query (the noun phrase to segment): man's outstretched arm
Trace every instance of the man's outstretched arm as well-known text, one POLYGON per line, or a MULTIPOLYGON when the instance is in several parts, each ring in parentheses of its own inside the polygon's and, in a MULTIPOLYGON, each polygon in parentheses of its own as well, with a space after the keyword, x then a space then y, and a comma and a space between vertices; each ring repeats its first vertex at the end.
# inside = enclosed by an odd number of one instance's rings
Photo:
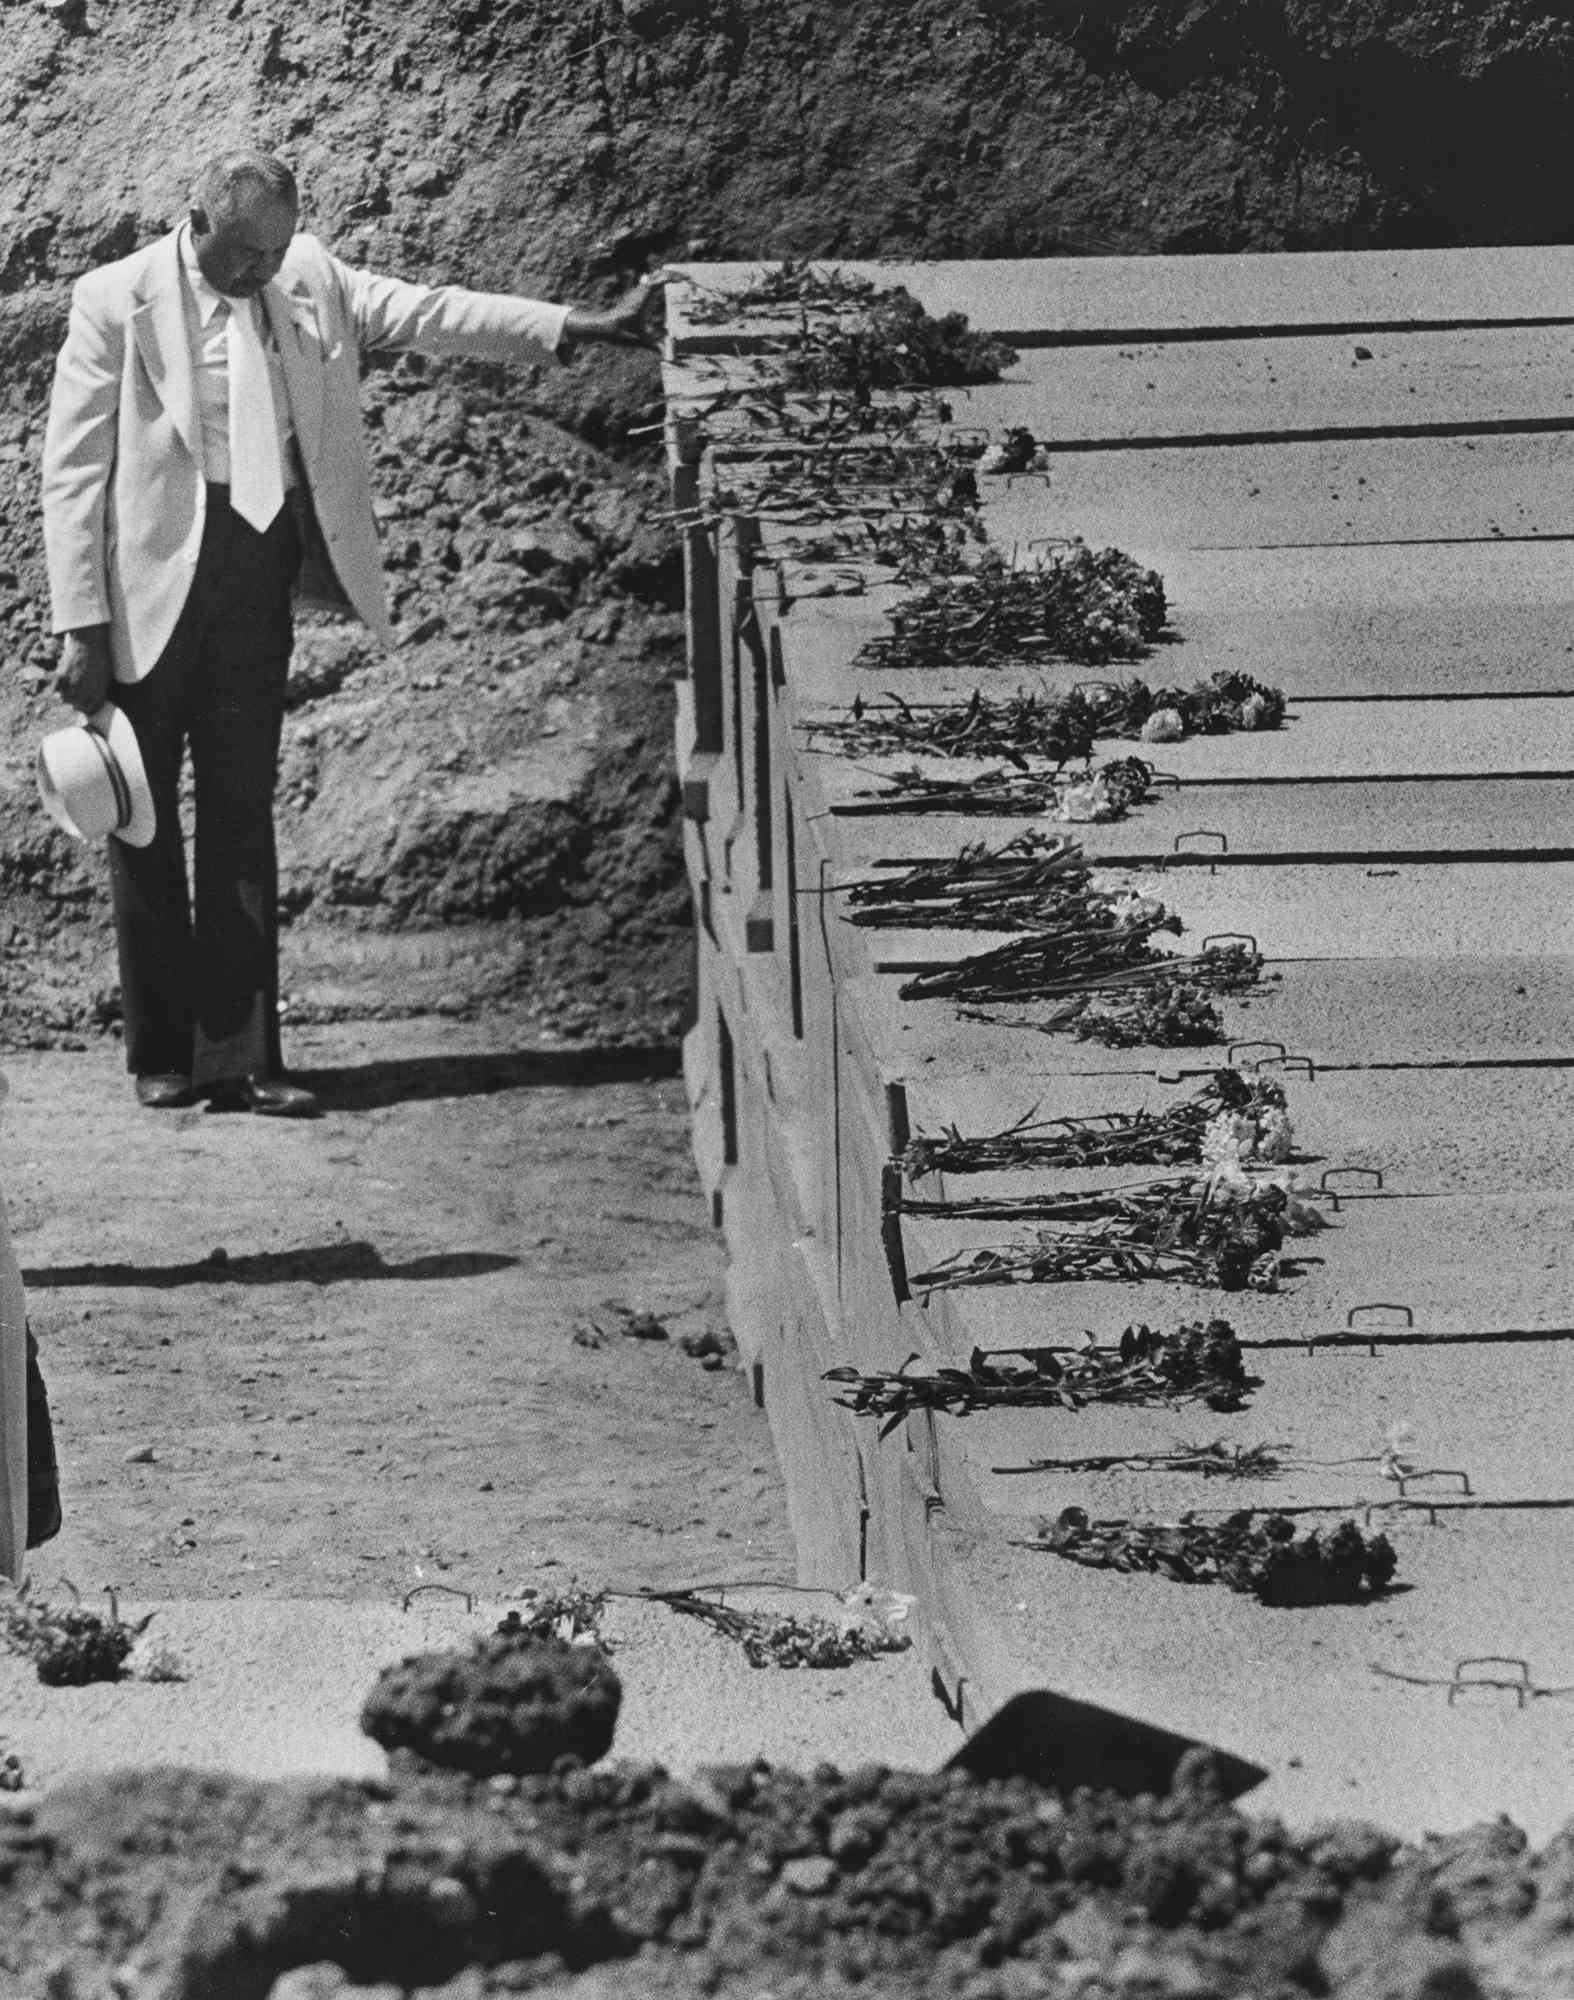
POLYGON ((554 361, 581 344, 599 343, 648 347, 656 345, 661 281, 641 282, 605 311, 553 304, 514 294, 475 291, 456 286, 422 286, 360 270, 330 259, 363 351, 412 349, 431 355, 459 355, 503 361, 554 361))

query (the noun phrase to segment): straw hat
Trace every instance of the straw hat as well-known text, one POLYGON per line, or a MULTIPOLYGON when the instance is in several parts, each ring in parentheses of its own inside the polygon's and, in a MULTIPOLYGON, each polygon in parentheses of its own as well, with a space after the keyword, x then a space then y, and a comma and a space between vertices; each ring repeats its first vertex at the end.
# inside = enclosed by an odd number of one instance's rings
POLYGON ((37 778, 42 801, 51 819, 76 838, 89 840, 113 833, 132 846, 144 847, 153 839, 156 823, 155 809, 133 727, 121 709, 108 702, 90 716, 43 739, 37 754, 37 778))

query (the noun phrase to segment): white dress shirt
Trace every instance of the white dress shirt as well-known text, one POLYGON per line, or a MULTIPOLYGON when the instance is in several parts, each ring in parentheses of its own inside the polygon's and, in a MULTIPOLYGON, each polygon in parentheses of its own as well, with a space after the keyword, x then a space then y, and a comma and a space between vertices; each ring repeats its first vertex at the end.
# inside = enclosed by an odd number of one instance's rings
POLYGON ((192 246, 189 223, 179 233, 180 256, 186 279, 185 306, 188 338, 195 371, 205 479, 210 483, 230 485, 229 408, 227 341, 229 314, 237 307, 254 306, 266 354, 286 489, 296 483, 294 442, 283 372, 263 301, 230 300, 213 288, 203 276, 192 246))

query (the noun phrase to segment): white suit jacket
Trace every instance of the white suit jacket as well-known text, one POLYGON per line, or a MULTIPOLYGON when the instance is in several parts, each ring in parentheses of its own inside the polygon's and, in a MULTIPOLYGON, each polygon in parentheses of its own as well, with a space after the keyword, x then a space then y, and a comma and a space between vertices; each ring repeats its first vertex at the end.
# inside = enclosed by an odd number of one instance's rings
MULTIPOLYGON (((86 274, 74 289, 67 336, 57 362, 44 449, 42 507, 54 631, 108 623, 116 678, 137 681, 157 663, 186 601, 202 539, 206 498, 194 362, 188 344, 177 232, 130 256, 86 274)), ((417 286, 345 266, 310 235, 297 235, 264 301, 279 351, 292 422, 322 542, 343 596, 384 644, 392 643, 359 402, 359 364, 362 351, 407 349, 510 361, 550 360, 562 339, 568 309, 511 295, 417 286)))

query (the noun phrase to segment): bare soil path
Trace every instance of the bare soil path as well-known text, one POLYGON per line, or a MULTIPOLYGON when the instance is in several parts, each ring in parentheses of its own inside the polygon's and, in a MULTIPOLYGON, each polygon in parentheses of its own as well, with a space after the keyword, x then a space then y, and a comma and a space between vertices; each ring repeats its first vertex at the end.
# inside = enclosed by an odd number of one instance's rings
POLYGON ((591 1058, 514 1046, 507 1023, 344 1026, 296 1034, 290 1058, 321 1093, 326 1115, 312 1123, 137 1108, 112 1042, 81 1052, 7 1056, 10 1097, 0 1118, 0 1170, 56 1414, 66 1528, 35 1560, 39 1584, 113 1585, 132 1599, 249 1597, 382 1598, 435 1579, 496 1595, 568 1576, 661 1587, 705 1579, 791 1580, 795 1561, 766 1422, 734 1367, 708 1370, 679 1348, 681 1335, 724 1330, 719 1301, 720 1258, 689 1163, 685 1105, 668 1053, 591 1058), (655 1315, 672 1337, 642 1341, 621 1333, 618 1306, 655 1315), (606 1328, 606 1345, 577 1344, 576 1329, 606 1328))

